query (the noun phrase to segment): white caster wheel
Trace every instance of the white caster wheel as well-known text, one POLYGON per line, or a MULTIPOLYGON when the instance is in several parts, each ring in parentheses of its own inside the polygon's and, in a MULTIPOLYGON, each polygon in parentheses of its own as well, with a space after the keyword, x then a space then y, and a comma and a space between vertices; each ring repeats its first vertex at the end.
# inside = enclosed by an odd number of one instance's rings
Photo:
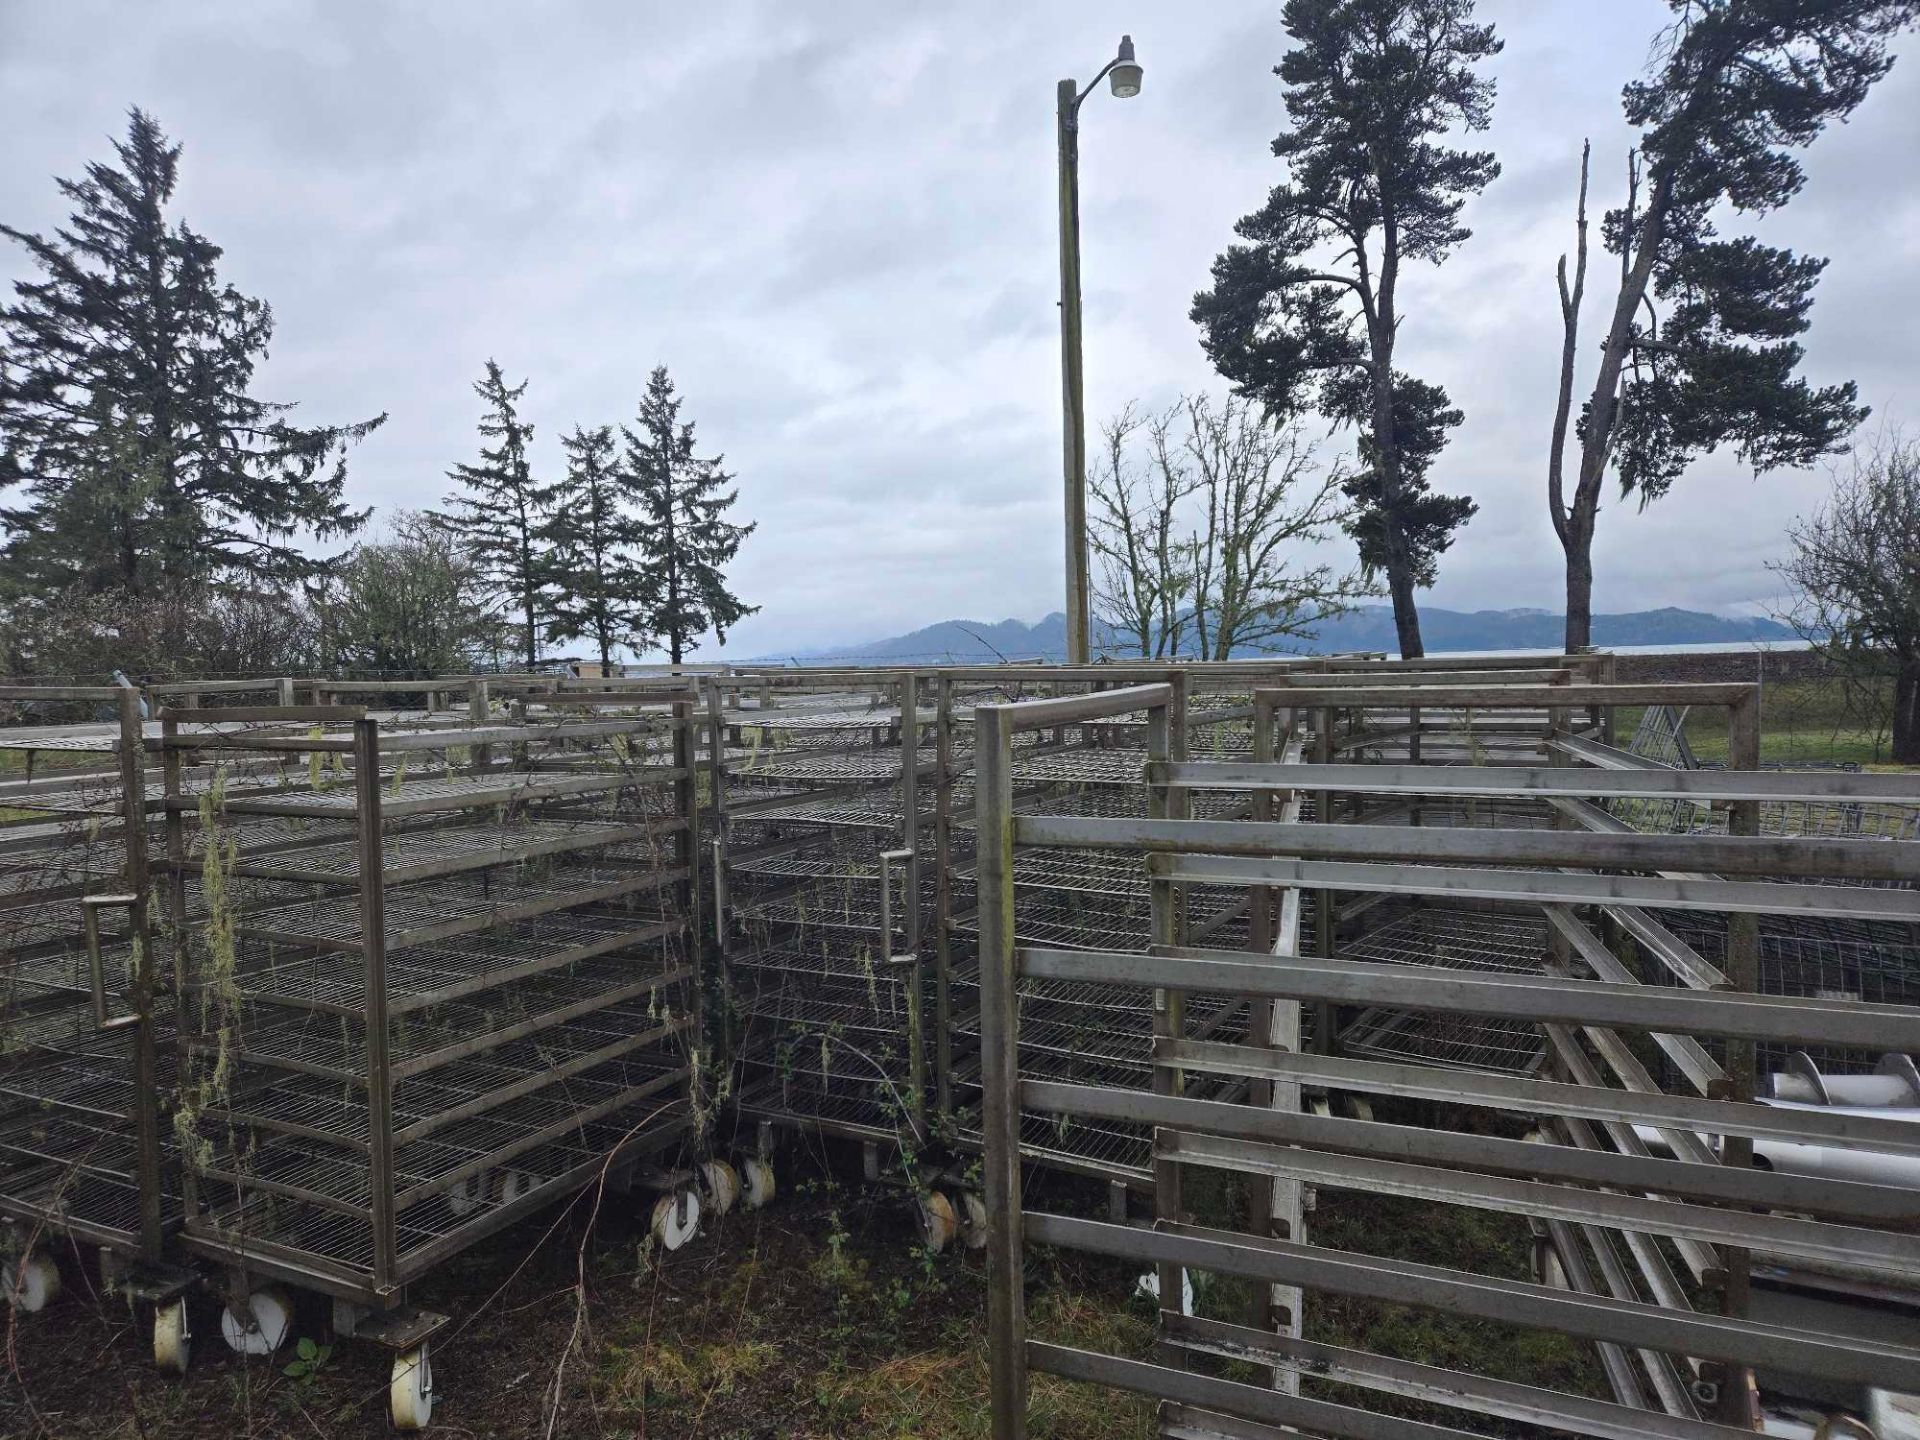
POLYGON ((776 1193, 775 1173, 771 1160, 757 1156, 745 1158, 742 1167, 744 1208, 750 1211, 760 1209, 771 1203, 776 1193))
POLYGON ((155 1312, 153 1336, 153 1355, 156 1366, 164 1372, 180 1375, 187 1374, 191 1353, 191 1338, 186 1299, 182 1297, 159 1306, 155 1312))
POLYGON ((428 1346, 424 1344, 397 1354, 393 1363, 390 1382, 390 1408, 394 1429, 403 1432, 417 1432, 425 1429, 430 1422, 434 1405, 434 1394, 428 1346))
POLYGON ((24 1313, 36 1313, 42 1310, 58 1296, 61 1286, 59 1271, 53 1262, 40 1256, 30 1255, 5 1261, 4 1274, 0 1278, 0 1291, 11 1308, 24 1313))
POLYGON ((652 1211, 651 1228, 653 1235, 668 1252, 676 1251, 698 1234, 701 1210, 698 1194, 690 1188, 660 1197, 652 1211))
POLYGON ((486 1205, 491 1183, 491 1172, 483 1171, 462 1181, 447 1190, 447 1203, 455 1218, 462 1218, 486 1205))
POLYGON ((243 1355, 258 1356, 272 1354, 284 1343, 290 1330, 293 1310, 292 1302, 285 1292, 270 1286, 252 1290, 242 1309, 229 1305, 223 1309, 221 1319, 222 1336, 231 1350, 243 1355))
POLYGON ((966 1247, 971 1250, 985 1249, 988 1237, 988 1213, 982 1197, 974 1191, 964 1191, 959 1194, 957 1209, 960 1235, 966 1247))
POLYGON ((918 1197, 918 1217, 922 1239, 929 1249, 937 1253, 945 1249, 958 1232, 958 1221, 952 1204, 945 1195, 937 1191, 922 1191, 918 1197))
POLYGON ((701 1164, 700 1171, 711 1210, 716 1217, 722 1217, 729 1213, 740 1196, 741 1186, 740 1177, 731 1164, 721 1159, 714 1159, 701 1164))
POLYGON ((1545 1237, 1538 1237, 1533 1241, 1530 1269, 1535 1283, 1562 1290, 1571 1288, 1563 1265, 1555 1246, 1545 1237))

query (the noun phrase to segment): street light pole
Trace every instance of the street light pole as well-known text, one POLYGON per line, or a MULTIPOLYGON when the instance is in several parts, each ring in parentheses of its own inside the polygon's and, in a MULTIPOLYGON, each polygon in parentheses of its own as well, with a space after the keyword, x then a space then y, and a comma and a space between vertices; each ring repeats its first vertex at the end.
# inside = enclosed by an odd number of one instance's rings
POLYGON ((1057 130, 1059 165, 1059 240, 1061 345, 1064 423, 1063 442, 1067 662, 1084 665, 1089 660, 1090 599, 1089 595, 1079 246, 1077 137, 1079 93, 1077 82, 1067 78, 1058 83, 1057 130))
POLYGON ((1090 593, 1087 518, 1078 195, 1078 116, 1081 103, 1110 74, 1113 94, 1124 99, 1139 93, 1142 75, 1130 36, 1123 36, 1117 54, 1082 91, 1071 77, 1057 83, 1057 115, 1061 347, 1062 355, 1063 451, 1067 662, 1084 665, 1090 658, 1090 593))

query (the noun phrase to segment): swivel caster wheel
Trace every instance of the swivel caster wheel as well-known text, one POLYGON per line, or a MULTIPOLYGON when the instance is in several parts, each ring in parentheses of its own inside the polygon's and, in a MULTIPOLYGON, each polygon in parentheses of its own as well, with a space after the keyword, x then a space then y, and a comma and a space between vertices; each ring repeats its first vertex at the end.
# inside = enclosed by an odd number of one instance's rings
POLYGON ((776 1194, 775 1172, 771 1160, 758 1156, 750 1156, 744 1160, 741 1169, 743 1184, 742 1198, 745 1209, 750 1211, 760 1209, 771 1203, 776 1194))
POLYGON ((164 1372, 179 1375, 187 1374, 191 1356, 191 1336, 186 1298, 181 1297, 157 1307, 154 1318, 153 1339, 153 1355, 156 1366, 164 1372))
POLYGON ((1535 1283, 1564 1291, 1571 1288, 1566 1272, 1557 1250, 1548 1238, 1541 1236, 1533 1241, 1530 1258, 1530 1269, 1535 1283))
POLYGON ((39 1313, 58 1296, 61 1286, 59 1271, 52 1261, 36 1254, 7 1260, 0 1276, 0 1291, 10 1308, 23 1313, 39 1313))
POLYGON ((243 1307, 227 1306, 221 1314, 221 1333, 229 1348, 242 1355, 261 1356, 273 1354, 286 1340, 291 1328, 293 1305, 289 1296, 277 1287, 269 1286, 250 1291, 243 1307))
POLYGON ((977 1192, 963 1191, 958 1194, 957 1214, 961 1239, 968 1250, 981 1250, 986 1247, 988 1236, 988 1213, 983 1199, 977 1192))
POLYGON ((917 1206, 920 1232, 924 1243, 932 1252, 939 1253, 955 1238, 960 1226, 953 1207, 947 1196, 938 1191, 920 1191, 917 1206))
POLYGON ((741 1194, 741 1179, 733 1166, 723 1159, 715 1159, 701 1164, 700 1171, 708 1203, 715 1217, 723 1217, 731 1211, 741 1194))
POLYGON ((651 1230, 656 1240, 669 1252, 676 1251, 698 1234, 701 1214, 701 1204, 697 1193, 691 1189, 684 1189, 659 1198, 652 1213, 651 1230))
POLYGON ((435 1399, 428 1345, 423 1344, 396 1355, 392 1366, 389 1391, 391 1417, 395 1430, 407 1433, 422 1431, 430 1424, 435 1399))

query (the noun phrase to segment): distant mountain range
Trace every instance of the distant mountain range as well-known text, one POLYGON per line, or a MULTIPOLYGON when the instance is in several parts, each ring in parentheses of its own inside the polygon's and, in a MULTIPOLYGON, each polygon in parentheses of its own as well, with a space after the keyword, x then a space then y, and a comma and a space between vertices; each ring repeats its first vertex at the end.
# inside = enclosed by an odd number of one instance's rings
MULTIPOLYGON (((905 634, 861 644, 758 657, 754 664, 784 662, 874 664, 992 663, 997 660, 1059 660, 1065 656, 1065 616, 1057 611, 1030 625, 1014 619, 991 622, 949 620, 905 634)), ((1790 641, 1798 638, 1789 627, 1768 619, 1724 616, 1675 608, 1593 616, 1593 640, 1600 647, 1790 641)), ((1564 616, 1540 609, 1457 611, 1422 605, 1419 617, 1429 652, 1468 651, 1558 650, 1564 637, 1564 616)), ((1321 626, 1314 642, 1292 644, 1280 653, 1320 654, 1353 651, 1397 651, 1397 640, 1390 606, 1364 606, 1321 626)))

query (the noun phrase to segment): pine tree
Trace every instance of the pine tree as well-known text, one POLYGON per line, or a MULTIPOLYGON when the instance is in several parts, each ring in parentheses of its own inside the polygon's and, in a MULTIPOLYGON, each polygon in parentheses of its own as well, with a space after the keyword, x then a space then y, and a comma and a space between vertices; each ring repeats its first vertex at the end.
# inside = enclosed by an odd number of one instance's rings
POLYGON ((649 641, 639 630, 642 607, 642 580, 634 548, 639 539, 639 526, 623 506, 622 477, 616 460, 613 427, 577 428, 563 440, 568 462, 566 478, 559 483, 544 537, 550 548, 549 572, 554 587, 547 638, 557 644, 584 637, 596 644, 603 673, 611 666, 613 648, 624 643, 643 650, 649 641))
POLYGON ((1424 654, 1413 591, 1432 582, 1437 557, 1475 508, 1469 498, 1429 495, 1427 472, 1458 416, 1439 387, 1411 380, 1395 367, 1403 260, 1439 264, 1472 233, 1459 221, 1463 204, 1500 173, 1492 154, 1447 148, 1437 142, 1450 130, 1482 131, 1489 123, 1494 86, 1472 68, 1502 48, 1491 27, 1472 24, 1473 0, 1287 0, 1282 23, 1297 45, 1278 66, 1290 125, 1271 146, 1288 168, 1288 179, 1235 228, 1244 241, 1215 259, 1212 288, 1196 296, 1192 312, 1210 360, 1240 393, 1283 417, 1307 407, 1360 431, 1364 473, 1349 491, 1362 508, 1354 523, 1365 565, 1385 572, 1403 656, 1424 654))
POLYGON ((529 383, 509 387, 496 360, 488 359, 485 376, 472 387, 488 409, 477 427, 481 436, 497 443, 481 446, 479 464, 457 464, 448 475, 465 490, 445 497, 442 519, 462 541, 505 612, 518 612, 523 662, 530 668, 538 663, 540 633, 549 608, 550 558, 546 530, 557 486, 534 481, 527 452, 534 428, 519 419, 518 404, 529 383))
POLYGON ((624 427, 626 480, 638 504, 644 630, 679 665, 709 628, 724 646, 727 629, 759 608, 746 605, 726 587, 724 571, 755 524, 736 525, 722 518, 738 499, 720 457, 700 458, 695 455, 694 425, 678 421, 682 403, 664 366, 655 367, 638 409, 637 430, 624 427))
POLYGON ((1822 260, 1716 232, 1716 211, 1763 214, 1789 202, 1805 178, 1789 150, 1810 145, 1832 120, 1846 118, 1891 66, 1888 41, 1920 13, 1912 0, 1668 0, 1678 19, 1662 39, 1655 73, 1624 88, 1625 117, 1643 132, 1624 207, 1605 216, 1603 243, 1621 258, 1621 277, 1590 398, 1576 422, 1571 415, 1579 313, 1586 269, 1586 158, 1582 161, 1575 278, 1569 287, 1564 256, 1559 273, 1565 344, 1548 475, 1550 515, 1566 556, 1568 649, 1590 644, 1593 536, 1605 474, 1614 465, 1624 494, 1638 494, 1642 506, 1664 494, 1695 457, 1727 444, 1758 473, 1782 466, 1803 466, 1840 448, 1866 414, 1851 382, 1815 389, 1795 373, 1822 260), (1571 501, 1564 494, 1563 453, 1570 421, 1580 440, 1579 468, 1571 501))
POLYGON ((69 224, 46 238, 0 224, 0 233, 24 247, 40 278, 15 282, 13 302, 0 307, 0 490, 15 489, 24 502, 0 511, 7 583, 20 592, 41 593, 75 584, 140 593, 166 582, 287 583, 317 574, 323 564, 292 543, 302 533, 323 540, 359 530, 368 513, 344 503, 344 450, 385 420, 307 428, 290 423, 291 405, 258 400, 248 392, 274 330, 270 306, 219 281, 220 247, 169 216, 182 147, 169 142, 153 119, 135 108, 115 163, 91 163, 83 180, 58 182, 74 209, 69 224))

